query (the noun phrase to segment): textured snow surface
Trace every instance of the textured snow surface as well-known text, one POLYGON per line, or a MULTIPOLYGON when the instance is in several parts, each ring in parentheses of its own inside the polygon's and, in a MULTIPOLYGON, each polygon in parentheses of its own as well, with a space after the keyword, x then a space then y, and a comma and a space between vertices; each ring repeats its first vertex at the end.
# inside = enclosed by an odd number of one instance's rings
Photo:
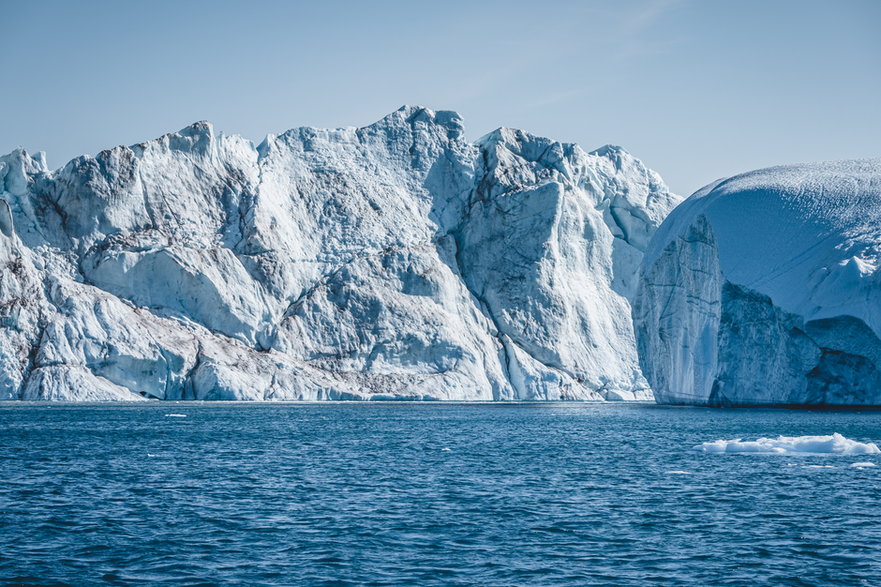
POLYGON ((881 158, 771 168, 745 174, 707 186, 680 205, 660 227, 646 251, 633 310, 642 368, 659 402, 722 405, 783 404, 846 405, 881 404, 881 272, 881 158))
POLYGON ((239 136, 225 136, 203 122, 148 142, 81 157, 55 171, 20 149, 0 160, 0 398, 74 400, 159 398, 168 399, 643 399, 651 396, 637 359, 630 309, 638 267, 653 232, 678 201, 657 175, 619 147, 593 151, 503 128, 472 144, 465 140, 459 115, 406 106, 369 127, 328 130, 298 127, 255 146, 239 136))
MULTIPOLYGON (((863 443, 846 438, 840 434, 835 433, 830 436, 801 436, 795 437, 779 436, 775 438, 759 438, 753 441, 744 441, 740 439, 706 442, 693 448, 697 451, 708 453, 749 453, 772 454, 823 454, 854 455, 877 454, 881 453, 877 445, 871 442, 863 443)), ((870 463, 857 463, 852 466, 874 466, 870 463)))

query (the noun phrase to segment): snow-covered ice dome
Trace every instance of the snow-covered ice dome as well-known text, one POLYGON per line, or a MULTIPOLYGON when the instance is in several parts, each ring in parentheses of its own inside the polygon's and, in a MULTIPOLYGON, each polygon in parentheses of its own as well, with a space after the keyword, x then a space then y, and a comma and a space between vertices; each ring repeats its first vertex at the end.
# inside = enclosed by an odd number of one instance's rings
POLYGON ((851 405, 881 404, 881 205, 881 158, 777 167, 747 173, 705 186, 671 213, 653 237, 644 258, 633 310, 642 368, 659 402, 720 405, 782 404, 851 405))

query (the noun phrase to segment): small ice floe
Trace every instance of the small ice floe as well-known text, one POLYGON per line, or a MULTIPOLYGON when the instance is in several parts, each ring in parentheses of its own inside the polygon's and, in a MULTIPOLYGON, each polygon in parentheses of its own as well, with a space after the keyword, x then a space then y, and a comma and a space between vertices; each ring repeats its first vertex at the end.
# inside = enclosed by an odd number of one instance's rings
POLYGON ((451 449, 447 447, 443 447, 442 449, 441 447, 441 451, 446 452, 450 452, 451 450, 451 449))
POLYGON ((172 413, 165 414, 165 418, 166 417, 185 418, 188 415, 184 414, 173 413, 172 413))
POLYGON ((707 453, 744 453, 767 454, 829 454, 844 455, 877 454, 881 453, 881 449, 874 443, 869 442, 865 443, 848 439, 837 433, 830 436, 801 436, 795 437, 779 436, 775 438, 762 438, 752 441, 743 441, 742 439, 724 440, 703 443, 694 447, 696 451, 707 453))
POLYGON ((666 474, 671 475, 687 475, 691 474, 690 472, 682 470, 672 470, 668 471, 665 471, 666 474))
POLYGON ((147 457, 148 457, 152 458, 158 456, 156 455, 151 453, 147 453, 147 457))
POLYGON ((850 467, 857 468, 862 468, 875 467, 876 465, 875 463, 869 462, 858 462, 850 464, 850 467))

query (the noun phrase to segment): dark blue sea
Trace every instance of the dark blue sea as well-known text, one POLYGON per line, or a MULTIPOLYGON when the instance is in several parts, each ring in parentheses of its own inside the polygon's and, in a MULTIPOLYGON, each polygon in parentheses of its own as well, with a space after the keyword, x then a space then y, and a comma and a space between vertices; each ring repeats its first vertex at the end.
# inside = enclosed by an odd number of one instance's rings
POLYGON ((0 583, 62 584, 433 585, 778 585, 881 584, 881 467, 852 467, 853 462, 881 463, 879 456, 699 454, 694 445, 723 438, 840 433, 855 440, 881 441, 881 413, 672 408, 643 404, 540 403, 518 404, 422 404, 418 403, 43 405, 8 403, 0 407, 0 583))

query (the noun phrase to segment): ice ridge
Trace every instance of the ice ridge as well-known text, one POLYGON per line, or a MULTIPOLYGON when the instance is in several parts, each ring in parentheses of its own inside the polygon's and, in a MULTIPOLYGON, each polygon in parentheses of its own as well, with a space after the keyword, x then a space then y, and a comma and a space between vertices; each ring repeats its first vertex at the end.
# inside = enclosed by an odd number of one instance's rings
POLYGON ((678 201, 659 177, 623 149, 608 147, 593 152, 514 129, 499 129, 473 144, 465 139, 462 118, 454 112, 407 106, 364 128, 298 128, 267 137, 256 147, 248 140, 218 132, 206 121, 131 147, 120 146, 73 160, 54 172, 20 148, 0 160, 0 398, 58 400, 160 399, 311 400, 336 399, 631 399, 652 397, 637 358, 630 303, 637 289, 636 273, 653 232, 678 201))

